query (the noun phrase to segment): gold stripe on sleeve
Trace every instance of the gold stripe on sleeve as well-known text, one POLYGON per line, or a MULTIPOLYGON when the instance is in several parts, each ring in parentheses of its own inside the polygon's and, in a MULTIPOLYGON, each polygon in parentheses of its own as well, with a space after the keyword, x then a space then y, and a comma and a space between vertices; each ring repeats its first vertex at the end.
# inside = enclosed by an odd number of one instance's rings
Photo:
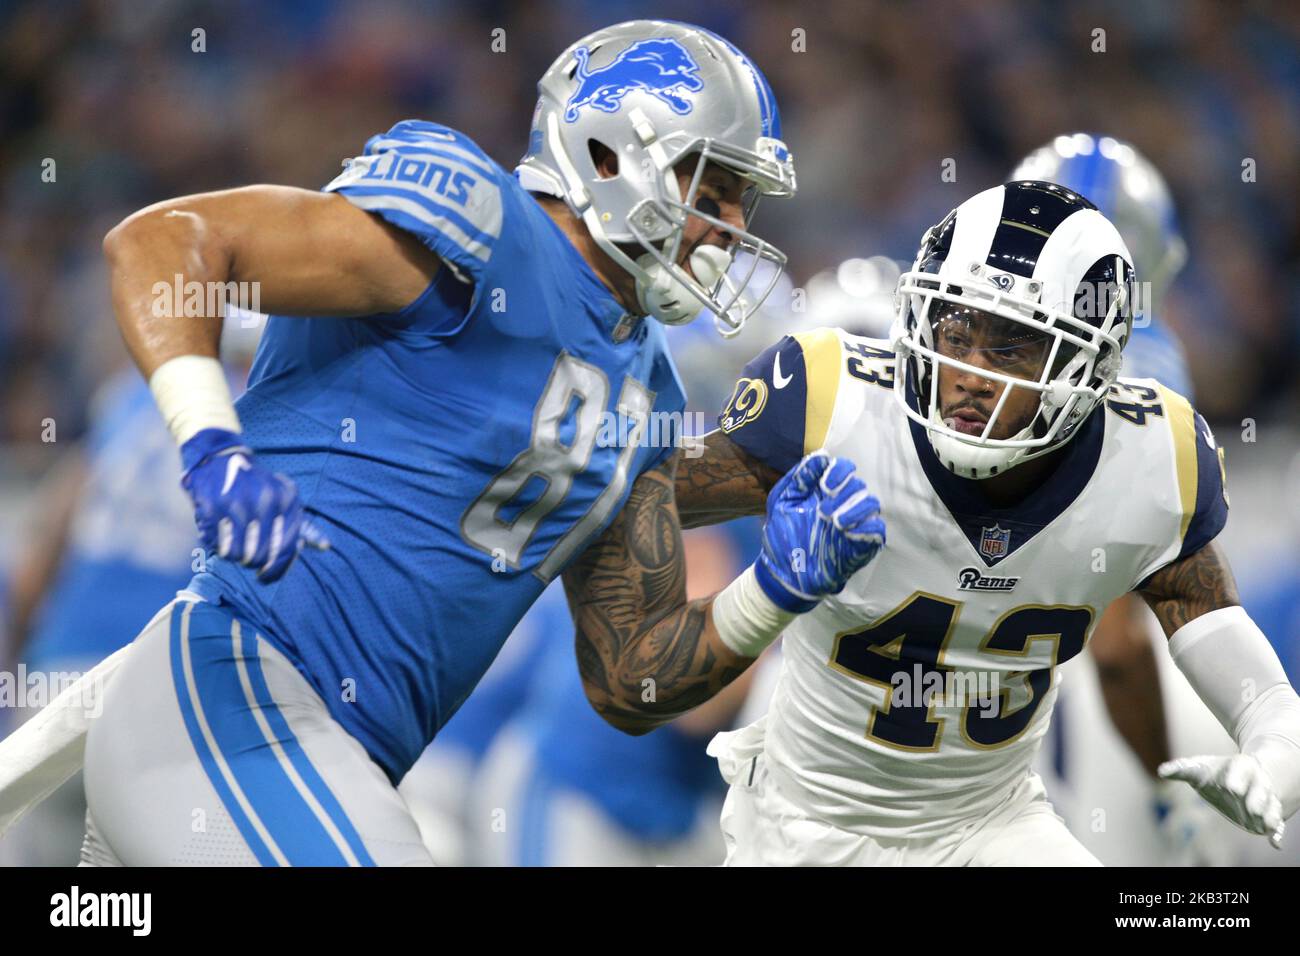
POLYGON ((806 412, 804 438, 804 453, 807 454, 825 445, 837 394, 842 363, 840 339, 835 330, 827 328, 793 335, 802 350, 806 375, 806 412))
POLYGON ((1198 479, 1195 418, 1192 408, 1185 397, 1157 383, 1158 388, 1166 408, 1174 445, 1175 461, 1182 513, 1180 528, 1180 542, 1184 539, 1196 507, 1198 479))

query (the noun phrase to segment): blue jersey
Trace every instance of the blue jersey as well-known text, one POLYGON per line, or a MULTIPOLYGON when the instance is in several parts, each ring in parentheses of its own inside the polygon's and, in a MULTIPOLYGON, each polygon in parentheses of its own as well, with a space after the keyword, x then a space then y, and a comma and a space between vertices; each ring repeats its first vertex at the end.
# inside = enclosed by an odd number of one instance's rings
POLYGON ((1146 322, 1142 325, 1136 326, 1129 341, 1124 347, 1122 373, 1125 377, 1138 378, 1155 378, 1162 384, 1191 400, 1193 396, 1191 378, 1184 351, 1179 340, 1163 323, 1146 322))
POLYGON ((548 646, 558 634, 567 635, 567 653, 574 657, 573 626, 562 588, 557 585, 548 589, 520 620, 499 654, 465 703, 440 731, 430 748, 459 751, 475 766, 482 759, 502 728, 518 713, 527 700, 548 646))
POLYGON ((227 602, 300 667, 338 720, 396 783, 483 675, 509 633, 547 584, 605 527, 623 504, 635 477, 672 453, 662 423, 679 421, 685 398, 658 325, 644 320, 620 337, 616 332, 625 311, 534 198, 464 135, 437 124, 407 120, 370 142, 326 188, 422 240, 446 265, 422 295, 401 312, 348 319, 270 317, 239 410, 246 439, 264 465, 289 476, 333 545, 329 551, 305 553, 277 584, 261 584, 254 571, 214 557, 191 587, 209 600, 227 602))
POLYGON ((32 668, 49 669, 93 664, 133 640, 140 628, 192 575, 193 550, 197 544, 192 505, 180 486, 180 466, 174 443, 143 379, 132 367, 113 377, 98 393, 85 446, 86 474, 83 493, 71 519, 67 545, 54 582, 36 614, 24 658, 32 668))

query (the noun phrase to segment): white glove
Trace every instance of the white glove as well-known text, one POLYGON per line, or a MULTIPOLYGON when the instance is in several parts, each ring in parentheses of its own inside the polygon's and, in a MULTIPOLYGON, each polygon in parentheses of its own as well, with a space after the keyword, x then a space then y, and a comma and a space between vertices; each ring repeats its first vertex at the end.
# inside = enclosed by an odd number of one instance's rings
POLYGON ((1267 772, 1255 755, 1241 753, 1229 756, 1202 756, 1176 759, 1162 764, 1157 770, 1162 779, 1183 781, 1189 784, 1209 803, 1232 822, 1252 833, 1267 834, 1274 849, 1279 849, 1284 829, 1281 801, 1267 772))

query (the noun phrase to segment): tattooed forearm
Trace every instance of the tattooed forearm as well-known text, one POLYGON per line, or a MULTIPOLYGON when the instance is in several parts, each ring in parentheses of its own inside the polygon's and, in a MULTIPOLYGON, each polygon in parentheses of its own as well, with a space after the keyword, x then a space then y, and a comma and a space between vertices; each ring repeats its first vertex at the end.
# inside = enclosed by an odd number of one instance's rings
POLYGON ((1168 638, 1188 622, 1208 612, 1240 603, 1232 573, 1227 561, 1217 543, 1211 542, 1197 552, 1160 570, 1141 593, 1159 621, 1168 638))
POLYGON ((719 431, 715 431, 701 439, 705 453, 695 458, 684 457, 679 464, 676 480, 677 509, 683 527, 697 527, 764 512, 767 493, 780 477, 780 473, 755 460, 719 431))
POLYGON ((576 629, 575 650, 587 697, 606 720, 628 733, 644 733, 708 700, 745 670, 751 659, 737 657, 720 641, 710 619, 711 598, 687 602, 681 534, 674 503, 673 467, 671 463, 639 477, 622 512, 607 531, 565 572, 564 581, 576 629))

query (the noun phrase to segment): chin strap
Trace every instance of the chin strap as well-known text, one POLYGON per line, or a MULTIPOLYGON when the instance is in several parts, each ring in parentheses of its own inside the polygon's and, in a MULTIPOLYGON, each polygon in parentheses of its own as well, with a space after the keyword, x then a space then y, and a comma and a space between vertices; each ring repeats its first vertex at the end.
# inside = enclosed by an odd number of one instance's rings
MULTIPOLYGON (((650 253, 645 253, 637 261, 645 277, 638 276, 636 286, 638 301, 645 311, 663 323, 671 325, 686 324, 698 317, 704 307, 680 279, 650 253)), ((699 246, 690 256, 691 269, 699 283, 706 288, 713 288, 724 276, 731 263, 731 256, 727 251, 716 246, 699 246)))
MULTIPOLYGON (((927 430, 931 443, 942 464, 951 471, 963 477, 979 480, 1004 472, 1014 464, 1016 457, 1025 450, 1021 448, 994 448, 971 445, 947 433, 927 430)), ((1032 425, 1011 436, 1011 440, 1019 440, 1032 437, 1032 425)), ((945 426, 939 412, 936 408, 932 413, 931 420, 936 425, 945 426)))

